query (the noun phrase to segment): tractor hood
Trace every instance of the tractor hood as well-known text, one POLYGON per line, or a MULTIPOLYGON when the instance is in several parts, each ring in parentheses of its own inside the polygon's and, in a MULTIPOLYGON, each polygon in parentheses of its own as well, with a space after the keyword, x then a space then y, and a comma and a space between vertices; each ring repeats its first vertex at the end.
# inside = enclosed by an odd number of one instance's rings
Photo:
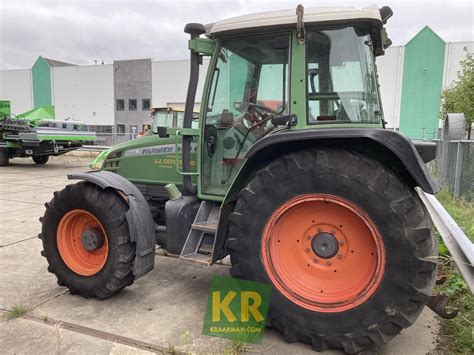
POLYGON ((175 141, 174 137, 161 138, 155 134, 143 136, 133 140, 121 143, 100 153, 89 165, 90 168, 94 170, 99 170, 103 167, 103 163, 107 160, 114 159, 118 159, 124 157, 129 157, 143 155, 150 149, 154 149, 163 145, 169 146, 171 144, 175 145, 175 141))

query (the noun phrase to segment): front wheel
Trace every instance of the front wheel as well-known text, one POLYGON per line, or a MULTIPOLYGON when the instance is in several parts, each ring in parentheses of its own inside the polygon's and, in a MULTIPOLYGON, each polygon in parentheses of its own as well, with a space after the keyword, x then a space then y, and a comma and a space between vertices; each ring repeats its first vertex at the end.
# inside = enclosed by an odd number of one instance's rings
POLYGON ((67 186, 61 191, 56 193, 53 199, 47 203, 44 217, 40 218, 42 225, 42 231, 39 237, 42 241, 44 249, 41 254, 46 257, 49 264, 48 271, 56 275, 59 285, 69 287, 71 294, 79 294, 87 298, 91 297, 104 298, 111 296, 134 282, 134 276, 132 271, 135 254, 135 244, 131 242, 129 230, 125 215, 128 207, 122 198, 115 192, 111 190, 104 190, 88 182, 80 182, 67 186))
POLYGON ((364 155, 344 150, 327 148, 302 151, 279 158, 257 173, 241 194, 231 218, 231 224, 227 245, 232 261, 231 275, 270 284, 273 288, 269 314, 270 323, 283 332, 286 340, 310 342, 318 352, 330 348, 341 348, 348 352, 356 352, 372 345, 382 345, 415 321, 428 300, 435 282, 437 247, 431 228, 429 216, 414 190, 391 169, 364 155))
POLYGON ((49 156, 47 155, 33 155, 32 160, 37 164, 42 165, 47 163, 49 159, 49 156))

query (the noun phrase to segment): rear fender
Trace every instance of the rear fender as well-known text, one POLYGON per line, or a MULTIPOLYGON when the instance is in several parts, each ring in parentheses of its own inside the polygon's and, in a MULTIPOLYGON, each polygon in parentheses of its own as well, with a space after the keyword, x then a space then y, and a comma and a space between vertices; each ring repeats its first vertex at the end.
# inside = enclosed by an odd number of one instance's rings
POLYGON ((235 179, 224 200, 221 209, 221 213, 215 243, 214 261, 225 255, 225 242, 227 235, 228 218, 240 192, 258 171, 280 156, 299 150, 317 147, 339 147, 351 150, 356 150, 373 157, 381 162, 390 166, 403 176, 413 188, 418 186, 427 193, 432 194, 437 193, 440 189, 439 185, 427 169, 425 163, 433 158, 434 148, 429 144, 421 144, 417 146, 403 134, 395 131, 382 129, 350 128, 339 128, 337 129, 314 129, 278 131, 265 137, 256 143, 247 153, 245 162, 235 179))
POLYGON ((148 205, 143 195, 133 183, 118 174, 106 171, 91 171, 87 172, 67 175, 69 180, 84 180, 94 184, 105 190, 108 188, 114 189, 125 201, 129 206, 126 216, 128 224, 131 241, 136 243, 136 255, 134 263, 133 271, 135 278, 139 278, 153 269, 154 265, 155 235, 153 218, 148 205))
POLYGON ((247 159, 238 176, 225 199, 227 200, 243 187, 236 184, 255 172, 255 167, 266 164, 277 157, 297 150, 321 146, 333 146, 345 148, 349 150, 357 150, 373 157, 378 160, 395 168, 400 174, 404 175, 413 187, 419 186, 424 192, 432 194, 437 193, 440 187, 428 170, 425 163, 434 158, 432 154, 433 150, 432 144, 418 144, 418 148, 410 139, 400 132, 382 129, 373 129, 352 128, 348 129, 323 129, 289 130, 269 135, 257 142, 249 151, 246 156, 247 159))

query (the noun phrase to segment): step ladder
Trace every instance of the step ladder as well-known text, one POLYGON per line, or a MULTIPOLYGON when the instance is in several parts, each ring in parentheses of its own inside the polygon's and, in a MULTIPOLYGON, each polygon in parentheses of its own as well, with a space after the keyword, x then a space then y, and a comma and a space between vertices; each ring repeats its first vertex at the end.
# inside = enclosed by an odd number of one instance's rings
POLYGON ((180 258, 210 265, 212 261, 212 255, 220 212, 220 205, 217 203, 209 201, 202 201, 181 252, 180 258))

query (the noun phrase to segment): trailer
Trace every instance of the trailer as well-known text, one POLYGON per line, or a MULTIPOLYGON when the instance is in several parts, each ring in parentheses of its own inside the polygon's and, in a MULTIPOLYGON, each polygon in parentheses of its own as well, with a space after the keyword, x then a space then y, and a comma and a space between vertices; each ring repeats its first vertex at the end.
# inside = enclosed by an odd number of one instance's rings
POLYGON ((7 101, 0 101, 0 166, 6 166, 11 159, 21 157, 31 157, 36 164, 46 164, 50 156, 57 156, 79 148, 85 143, 93 143, 96 138, 95 132, 89 132, 83 122, 72 120, 56 120, 54 117, 54 106, 44 106, 21 114, 17 116, 10 113, 10 103, 7 101))

